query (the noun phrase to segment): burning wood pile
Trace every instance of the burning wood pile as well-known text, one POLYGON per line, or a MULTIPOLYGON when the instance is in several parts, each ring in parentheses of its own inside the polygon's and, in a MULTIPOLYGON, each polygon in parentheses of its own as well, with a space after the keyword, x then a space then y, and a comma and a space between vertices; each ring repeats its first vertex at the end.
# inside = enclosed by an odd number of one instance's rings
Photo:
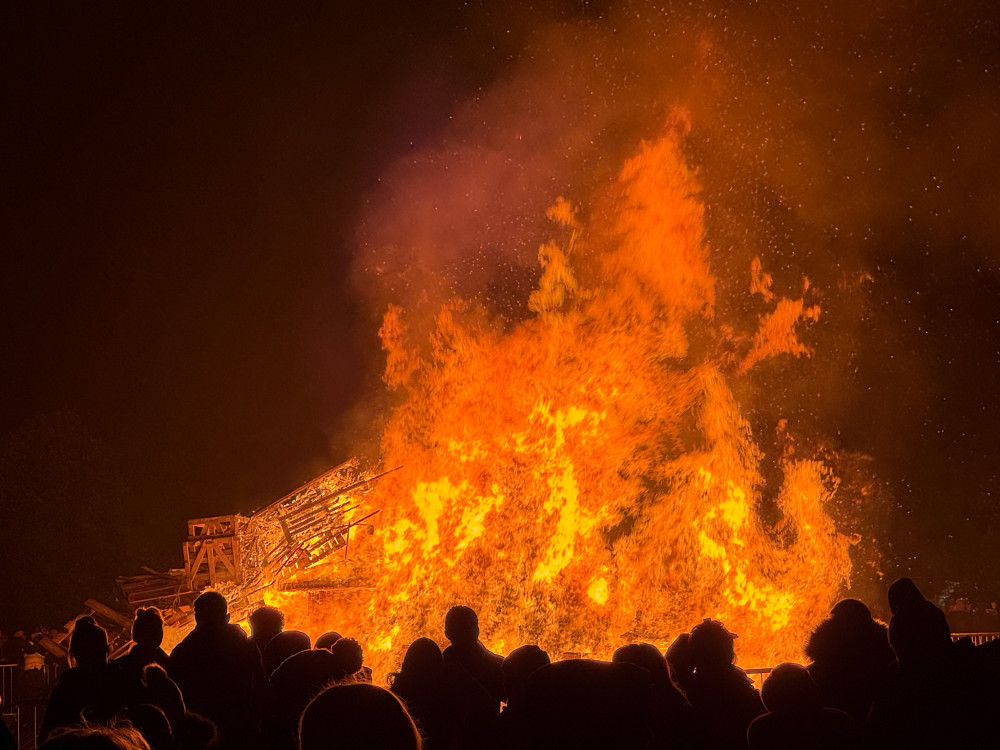
POLYGON ((808 279, 774 280, 761 260, 747 261, 740 282, 736 260, 709 253, 698 179, 685 162, 682 144, 688 125, 681 113, 660 138, 642 143, 587 210, 559 197, 547 213, 552 238, 539 248, 540 278, 519 321, 493 317, 476 300, 444 299, 432 318, 390 304, 379 333, 386 356, 384 381, 400 398, 383 429, 380 450, 386 466, 406 465, 380 483, 348 461, 252 515, 192 519, 182 569, 119 580, 130 607, 152 604, 187 617, 196 594, 209 586, 226 595, 235 620, 261 602, 280 607, 295 627, 315 637, 332 628, 360 639, 367 663, 380 675, 396 668, 414 638, 441 635, 441 618, 456 603, 479 611, 482 642, 498 653, 531 642, 554 654, 577 653, 607 658, 624 642, 640 639, 663 648, 707 614, 746 638, 740 654, 752 665, 800 659, 802 643, 850 582, 852 537, 838 529, 827 510, 842 485, 831 469, 811 452, 779 447, 769 435, 790 434, 784 415, 767 409, 748 418, 778 383, 770 360, 805 357, 811 350, 802 335, 821 315, 808 279), (378 512, 373 534, 355 532, 378 512), (733 277, 718 285, 719 269, 733 277))
POLYGON ((306 575, 303 580, 296 580, 298 574, 330 561, 337 552, 347 557, 352 530, 365 524, 380 511, 365 509, 363 496, 385 473, 365 477, 355 458, 331 469, 285 496, 247 516, 231 515, 191 519, 188 523, 188 536, 184 544, 184 568, 159 572, 146 567, 142 575, 118 577, 117 583, 129 608, 156 606, 163 611, 166 624, 184 628, 193 618, 191 606, 195 598, 208 587, 221 592, 228 598, 233 621, 243 619, 251 609, 263 603, 264 591, 326 589, 334 586, 350 588, 352 580, 331 581, 306 575))

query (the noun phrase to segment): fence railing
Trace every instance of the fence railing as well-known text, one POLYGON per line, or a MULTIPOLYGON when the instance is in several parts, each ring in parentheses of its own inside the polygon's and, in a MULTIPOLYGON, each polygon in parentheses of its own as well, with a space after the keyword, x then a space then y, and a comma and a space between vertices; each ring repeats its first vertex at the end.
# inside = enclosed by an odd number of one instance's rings
POLYGON ((991 641, 1000 639, 1000 632, 973 632, 971 633, 952 633, 952 640, 955 641, 965 637, 969 637, 973 644, 978 646, 991 641))
MULTIPOLYGON (((970 633, 951 633, 952 641, 957 641, 963 638, 968 637, 975 646, 979 646, 991 641, 1000 640, 1000 632, 974 632, 970 633)), ((759 689, 763 682, 773 669, 773 667, 765 667, 761 668, 748 668, 744 669, 745 673, 752 679, 755 686, 759 689)))
POLYGON ((5 713, 12 713, 14 708, 14 683, 16 672, 18 665, 4 663, 0 665, 0 712, 5 713))

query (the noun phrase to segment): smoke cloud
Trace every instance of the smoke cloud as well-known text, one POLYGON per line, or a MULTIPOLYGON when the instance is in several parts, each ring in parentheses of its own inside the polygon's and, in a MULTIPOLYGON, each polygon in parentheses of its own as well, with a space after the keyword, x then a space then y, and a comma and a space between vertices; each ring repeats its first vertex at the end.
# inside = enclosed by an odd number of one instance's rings
POLYGON ((988 323, 990 342, 998 339, 992 306, 974 300, 997 290, 998 186, 998 13, 992 3, 856 2, 803 6, 791 3, 688 3, 679 8, 633 3, 557 13, 525 35, 521 49, 490 87, 456 106, 442 131, 389 168, 368 200, 357 234, 356 275, 373 310, 400 303, 419 328, 449 295, 472 297, 512 320, 527 314, 528 293, 538 278, 536 250, 551 232, 544 210, 563 195, 584 215, 599 208, 594 196, 642 139, 658 134, 675 106, 690 111, 688 157, 704 185, 709 240, 721 297, 745 296, 752 258, 761 257, 778 293, 794 295, 810 280, 810 299, 824 308, 820 321, 805 334, 815 356, 811 367, 771 364, 756 376, 762 413, 807 418, 843 448, 875 455, 878 470, 905 484, 924 484, 924 497, 908 498, 909 508, 925 513, 927 529, 939 521, 932 496, 943 487, 939 469, 921 468, 928 453, 946 448, 963 453, 977 479, 949 485, 955 493, 981 493, 993 445, 971 438, 987 425, 973 402, 955 404, 954 392, 993 386, 993 382, 959 385, 961 363, 974 367, 982 356, 969 340, 988 323), (942 430, 963 435, 944 446, 935 440, 942 430))

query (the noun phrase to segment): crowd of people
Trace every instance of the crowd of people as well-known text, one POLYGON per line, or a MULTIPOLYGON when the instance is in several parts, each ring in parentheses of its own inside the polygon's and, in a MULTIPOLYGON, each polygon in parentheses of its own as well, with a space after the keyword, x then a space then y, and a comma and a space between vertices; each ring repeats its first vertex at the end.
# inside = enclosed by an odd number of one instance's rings
POLYGON ((281 610, 262 606, 249 617, 250 635, 229 620, 226 598, 215 592, 205 592, 194 602, 195 628, 168 654, 162 650, 163 622, 157 609, 138 610, 132 629, 133 644, 127 654, 109 662, 107 633, 89 616, 77 619, 69 639, 74 666, 62 673, 48 699, 39 737, 43 750, 329 750, 340 748, 426 749, 601 748, 728 750, 779 748, 969 748, 1000 747, 1000 640, 976 646, 966 639, 954 641, 942 610, 924 598, 910 579, 900 579, 889 589, 890 623, 884 626, 860 600, 842 599, 811 635, 804 650, 811 664, 781 663, 770 672, 759 691, 735 662, 734 636, 721 622, 707 619, 676 639, 664 653, 646 642, 621 646, 608 661, 581 659, 554 661, 538 645, 522 645, 502 657, 482 644, 476 612, 460 605, 445 613, 445 650, 430 638, 418 638, 407 649, 399 670, 389 675, 387 689, 374 684, 358 641, 330 631, 312 643, 307 634, 286 628, 281 610))

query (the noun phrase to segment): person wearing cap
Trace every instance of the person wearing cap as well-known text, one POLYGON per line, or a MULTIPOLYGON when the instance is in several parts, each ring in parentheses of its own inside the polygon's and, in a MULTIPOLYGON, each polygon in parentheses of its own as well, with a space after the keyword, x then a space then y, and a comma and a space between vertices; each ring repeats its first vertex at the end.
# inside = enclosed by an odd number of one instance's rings
POLYGON ((747 747, 747 729, 752 720, 766 711, 759 694, 752 681, 743 670, 735 666, 734 641, 738 636, 726 629, 722 622, 706 618, 685 637, 679 638, 668 654, 672 667, 672 673, 690 703, 702 731, 708 738, 710 747, 740 750, 747 747))

